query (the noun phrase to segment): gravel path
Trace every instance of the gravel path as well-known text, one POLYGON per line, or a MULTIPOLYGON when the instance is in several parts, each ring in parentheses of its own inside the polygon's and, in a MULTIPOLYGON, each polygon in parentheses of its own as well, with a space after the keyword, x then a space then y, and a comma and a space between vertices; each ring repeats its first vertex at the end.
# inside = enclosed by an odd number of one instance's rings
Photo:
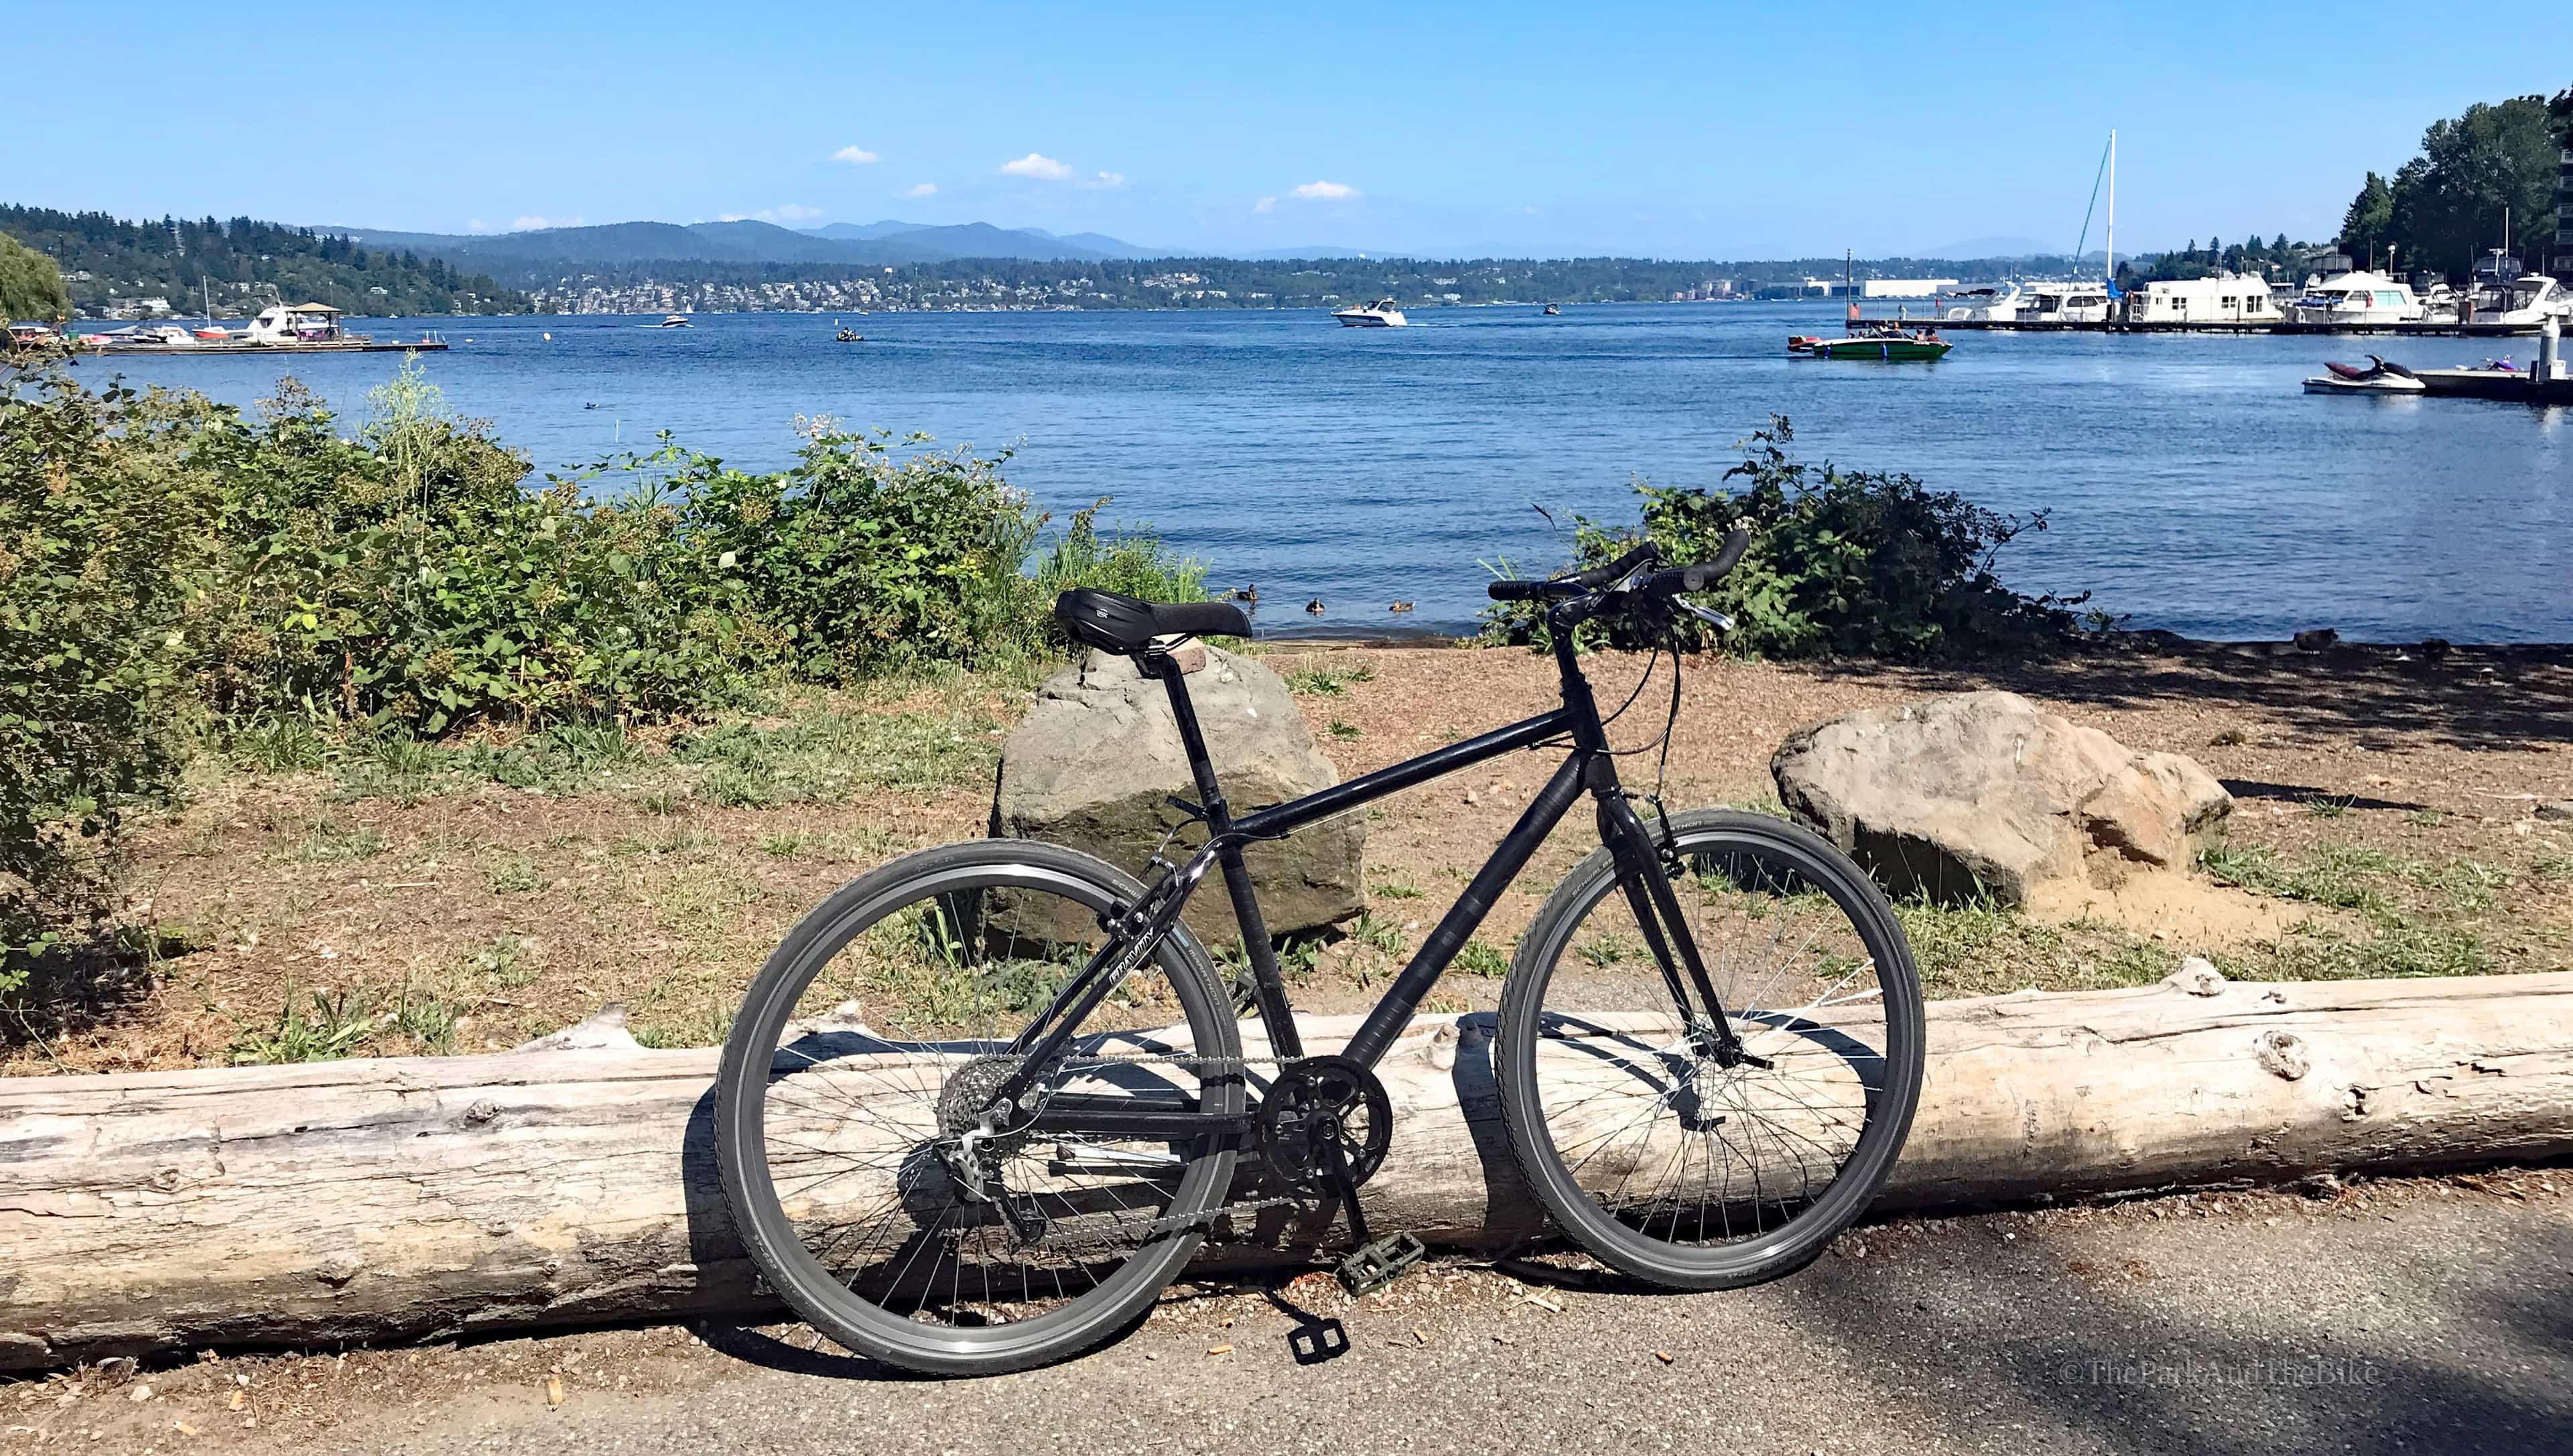
POLYGON ((1402 1451, 2081 1452, 2573 1452, 2573 1170, 2556 1167, 2467 1178, 2383 1181, 2323 1194, 2236 1193, 1870 1225, 1801 1276, 1750 1291, 1681 1296, 1630 1291, 1569 1269, 1439 1265, 1354 1306, 1317 1275, 1273 1292, 1174 1299, 1129 1338, 1089 1358, 1020 1376, 946 1384, 904 1379, 833 1352, 798 1349, 801 1331, 651 1328, 427 1350, 207 1361, 112 1382, 98 1372, 0 1391, 1 1450, 494 1452, 1018 1453, 1402 1451), (1304 1367, 1291 1358, 1286 1300, 1344 1320, 1347 1353, 1304 1367))

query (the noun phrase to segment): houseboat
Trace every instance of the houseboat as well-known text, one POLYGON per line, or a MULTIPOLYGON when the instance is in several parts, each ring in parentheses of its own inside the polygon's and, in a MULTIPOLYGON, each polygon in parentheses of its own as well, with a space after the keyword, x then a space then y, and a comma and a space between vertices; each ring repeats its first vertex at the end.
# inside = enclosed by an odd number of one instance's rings
POLYGON ((2230 273, 2221 273, 2209 278, 2181 281, 2157 281, 2139 285, 2125 295, 2125 323, 2168 327, 2206 324, 2263 325, 2279 323, 2282 315, 2266 280, 2230 273))

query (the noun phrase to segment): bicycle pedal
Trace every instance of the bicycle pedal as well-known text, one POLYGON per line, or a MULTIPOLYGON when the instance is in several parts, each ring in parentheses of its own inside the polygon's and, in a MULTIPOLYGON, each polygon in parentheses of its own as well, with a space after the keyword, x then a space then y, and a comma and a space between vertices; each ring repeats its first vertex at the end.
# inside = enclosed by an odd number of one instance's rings
POLYGON ((1351 1296, 1362 1296, 1391 1284, 1426 1256, 1426 1247, 1416 1235, 1408 1232, 1398 1232, 1359 1247, 1341 1261, 1337 1269, 1337 1277, 1351 1296))

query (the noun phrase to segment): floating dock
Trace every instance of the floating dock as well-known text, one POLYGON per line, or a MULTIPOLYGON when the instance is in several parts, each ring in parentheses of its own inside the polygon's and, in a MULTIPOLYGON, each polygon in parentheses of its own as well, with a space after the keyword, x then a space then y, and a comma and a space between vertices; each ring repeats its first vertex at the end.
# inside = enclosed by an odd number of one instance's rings
POLYGON ((2370 325, 2329 325, 2296 323, 2164 322, 2160 323, 1963 320, 1923 317, 1860 320, 1856 328, 1936 329, 1942 331, 1981 331, 2046 333, 2328 336, 2357 335, 2420 338, 2492 338, 2535 337, 2540 325, 2402 323, 2370 325))
POLYGON ((79 353, 91 355, 173 357, 221 356, 232 357, 309 354, 429 353, 446 351, 450 346, 442 340, 428 340, 408 343, 344 340, 288 343, 259 343, 203 342, 185 345, 147 344, 81 345, 79 353))
POLYGON ((2477 398, 2529 404, 2573 404, 2573 374, 2547 378, 2533 374, 2477 369, 2424 369, 2415 371, 2427 395, 2477 398))

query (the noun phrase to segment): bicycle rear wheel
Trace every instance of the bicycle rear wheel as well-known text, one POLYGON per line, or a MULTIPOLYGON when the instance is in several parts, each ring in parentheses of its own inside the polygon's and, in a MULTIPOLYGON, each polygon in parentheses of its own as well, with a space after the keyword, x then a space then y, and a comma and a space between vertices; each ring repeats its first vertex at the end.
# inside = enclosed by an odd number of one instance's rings
POLYGON ((1501 999, 1496 1074, 1512 1146, 1523 1171, 1563 1230, 1606 1263, 1677 1288, 1724 1288, 1779 1276, 1806 1264, 1875 1197, 1907 1135, 1923 1069, 1922 997, 1909 950, 1885 900, 1854 865, 1822 839, 1776 818, 1703 810, 1648 824, 1686 921, 1747 1060, 1726 1068, 1689 1038, 1605 849, 1585 859, 1553 894, 1524 935, 1501 999))
MULTIPOLYGON (((1098 858, 1043 843, 995 840, 948 846, 904 857, 842 888, 791 930, 753 984, 727 1041, 716 1091, 718 1168, 747 1249, 771 1283, 816 1329, 858 1352, 923 1372, 984 1375, 1050 1362, 1094 1345, 1140 1314, 1195 1249, 1230 1182, 1236 1152, 1218 1135, 1173 1139, 1029 1131, 985 1125, 997 1092, 1022 1065, 1011 1043, 1103 946, 1102 916, 1144 893, 1132 878, 1098 858)), ((1182 929, 1166 937, 1091 1014, 1031 1095, 1153 1111, 1240 1113, 1246 1099, 1237 1030, 1202 947, 1182 929)))

